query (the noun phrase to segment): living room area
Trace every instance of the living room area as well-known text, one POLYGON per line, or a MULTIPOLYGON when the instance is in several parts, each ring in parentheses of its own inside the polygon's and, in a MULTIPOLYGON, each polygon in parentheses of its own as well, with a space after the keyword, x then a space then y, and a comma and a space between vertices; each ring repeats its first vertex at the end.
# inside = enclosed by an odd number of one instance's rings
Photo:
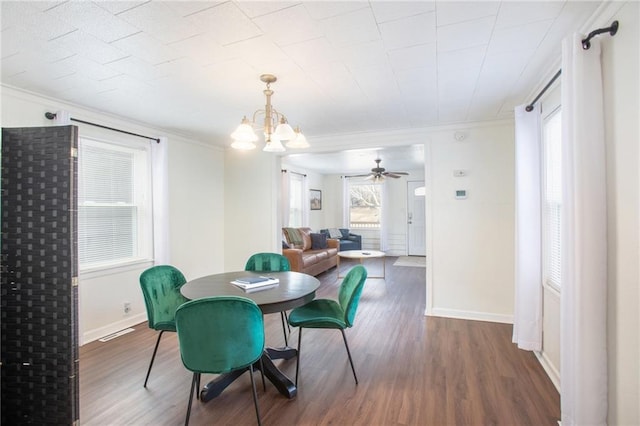
MULTIPOLYGON (((163 198, 146 197, 145 225, 133 260, 94 267, 80 266, 61 298, 74 301, 70 310, 48 301, 40 310, 73 320, 64 325, 75 330, 69 352, 79 356, 80 403, 71 407, 84 424, 181 424, 191 376, 181 365, 176 333, 163 341, 148 389, 141 385, 157 333, 147 327, 148 316, 140 286, 141 273, 159 263, 175 264, 190 282, 206 276, 244 270, 248 258, 259 252, 284 253, 283 229, 309 227, 310 233, 356 239, 362 252, 383 252, 384 257, 342 259, 309 273, 321 283, 315 296, 336 299, 343 275, 361 261, 368 273, 355 326, 348 331, 360 383, 355 386, 339 333, 309 332, 298 397, 290 401, 257 380, 265 424, 554 424, 572 412, 566 409, 572 379, 606 378, 606 386, 594 385, 584 395, 598 411, 599 424, 639 424, 639 247, 640 169, 638 113, 640 10, 638 2, 470 2, 461 7, 455 2, 346 2, 72 2, 2 2, 3 46, 1 98, 2 128, 65 128, 85 141, 131 151, 140 145, 166 173, 153 177, 147 169, 148 189, 164 188, 163 198), (545 298, 536 323, 544 328, 538 349, 522 350, 513 341, 516 316, 531 305, 517 290, 520 253, 515 241, 529 228, 516 219, 521 211, 560 215, 556 209, 519 209, 520 196, 541 193, 541 187, 523 191, 518 188, 517 110, 545 88, 536 113, 546 119, 560 110, 571 81, 565 63, 559 73, 563 35, 608 27, 614 20, 621 23, 616 37, 603 32, 594 46, 602 74, 602 132, 598 189, 604 186, 602 234, 584 230, 605 251, 584 264, 599 266, 600 311, 586 310, 586 317, 597 320, 602 343, 599 370, 561 359, 573 341, 562 333, 569 291, 540 278, 533 284, 545 298), (268 71, 279 75, 274 103, 303 127, 311 145, 301 151, 263 152, 271 133, 258 131, 260 149, 244 151, 231 148, 231 130, 266 101, 259 76, 268 71), (351 183, 376 184, 382 196, 375 220, 352 217, 351 183), (302 176, 294 210, 286 175, 302 176), (399 174, 379 182, 366 179, 377 166, 399 174), (359 160, 356 169, 342 163, 341 157, 359 160), (474 25, 486 28, 481 45, 474 25), (301 25, 287 25, 291 16, 303 19, 301 25), (422 208, 423 220, 416 220, 415 202, 422 208), (353 17, 372 25, 349 25, 353 17)), ((255 422, 246 391, 251 385, 246 374, 211 404, 194 404, 194 424, 255 422)), ((37 190, 51 183, 25 169, 3 135, 3 170, 13 169, 23 190, 37 190)), ((27 390, 41 396, 17 402, 39 416, 55 393, 42 385, 27 390)), ((283 322, 278 315, 264 315, 266 344, 281 345, 283 322)), ((3 230, 3 245, 9 237, 32 238, 31 223, 3 230)), ((3 301, 21 297, 17 285, 3 273, 3 301)), ((45 347, 44 328, 33 327, 29 345, 45 347)), ((3 308, 3 331, 24 317, 3 308)), ((3 181, 3 214, 14 207, 3 181)), ((34 364, 22 358, 12 366, 26 373, 34 364)), ((295 362, 283 361, 277 366, 293 377, 295 362)), ((578 193, 588 196, 596 192, 591 184, 578 193)), ((45 382, 52 377, 40 372, 31 376, 45 382)), ((49 193, 40 201, 61 203, 49 193)), ((39 277, 42 291, 54 287, 39 277)), ((58 256, 57 244, 43 251, 58 256)), ((301 335, 294 329, 287 336, 294 340, 301 335)), ((581 176, 592 177, 590 163, 581 176)), ((587 359, 593 352, 577 351, 587 359)))

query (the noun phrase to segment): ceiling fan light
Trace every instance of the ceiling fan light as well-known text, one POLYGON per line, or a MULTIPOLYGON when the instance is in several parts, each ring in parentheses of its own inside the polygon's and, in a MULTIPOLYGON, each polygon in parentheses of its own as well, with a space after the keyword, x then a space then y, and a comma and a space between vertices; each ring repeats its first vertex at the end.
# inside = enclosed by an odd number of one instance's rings
POLYGON ((287 141, 292 140, 296 138, 296 134, 293 129, 286 121, 283 117, 280 122, 276 128, 274 134, 281 142, 282 140, 287 141))

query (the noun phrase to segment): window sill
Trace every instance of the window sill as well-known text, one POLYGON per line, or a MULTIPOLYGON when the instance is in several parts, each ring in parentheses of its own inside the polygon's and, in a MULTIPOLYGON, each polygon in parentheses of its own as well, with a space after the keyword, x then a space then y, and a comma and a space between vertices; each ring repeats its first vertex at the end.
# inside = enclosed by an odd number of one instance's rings
POLYGON ((82 270, 79 271, 79 275, 80 279, 88 279, 117 274, 139 269, 153 266, 153 259, 142 259, 123 263, 121 263, 112 265, 95 267, 82 270))

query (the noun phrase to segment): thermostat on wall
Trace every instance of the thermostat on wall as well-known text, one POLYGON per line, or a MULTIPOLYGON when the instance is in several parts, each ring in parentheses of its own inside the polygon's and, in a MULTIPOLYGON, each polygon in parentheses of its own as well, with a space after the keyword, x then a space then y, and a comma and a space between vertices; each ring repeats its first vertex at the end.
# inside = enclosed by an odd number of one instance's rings
POLYGON ((455 193, 455 198, 458 199, 465 199, 467 198, 467 194, 466 190, 456 190, 455 193))

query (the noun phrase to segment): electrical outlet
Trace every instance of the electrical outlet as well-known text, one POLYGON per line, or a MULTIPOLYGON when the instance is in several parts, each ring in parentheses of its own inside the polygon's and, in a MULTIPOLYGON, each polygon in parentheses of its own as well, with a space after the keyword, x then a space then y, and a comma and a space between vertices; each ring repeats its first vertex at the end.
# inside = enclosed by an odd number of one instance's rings
POLYGON ((131 303, 129 302, 124 302, 124 313, 126 314, 130 313, 131 309, 131 303))

